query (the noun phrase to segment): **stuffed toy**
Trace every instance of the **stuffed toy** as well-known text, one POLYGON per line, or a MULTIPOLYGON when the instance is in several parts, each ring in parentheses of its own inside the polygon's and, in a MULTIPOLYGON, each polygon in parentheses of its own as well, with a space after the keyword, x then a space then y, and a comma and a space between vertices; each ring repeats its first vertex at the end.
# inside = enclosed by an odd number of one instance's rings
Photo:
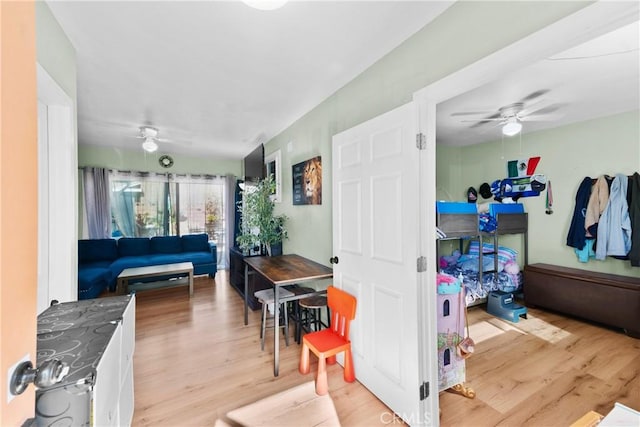
POLYGON ((520 268, 518 264, 514 261, 510 261, 505 264, 504 268, 504 272, 512 275, 516 275, 520 272, 520 268))
POLYGON ((455 249, 451 256, 441 256, 440 259, 440 267, 443 268, 456 264, 461 255, 460 251, 455 249))

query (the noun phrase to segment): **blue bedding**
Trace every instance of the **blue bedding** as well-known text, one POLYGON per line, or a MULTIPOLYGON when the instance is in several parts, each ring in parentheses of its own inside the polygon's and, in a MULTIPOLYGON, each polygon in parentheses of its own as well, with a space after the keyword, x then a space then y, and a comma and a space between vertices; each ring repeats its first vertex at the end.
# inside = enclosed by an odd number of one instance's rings
POLYGON ((520 290, 522 286, 522 273, 520 272, 514 275, 503 272, 499 272, 483 273, 482 284, 479 283, 477 267, 477 261, 475 270, 471 269, 465 269, 457 264, 442 268, 442 272, 449 274, 455 277, 462 277, 462 281, 465 288, 466 302, 469 305, 476 301, 487 297, 489 292, 499 290, 505 292, 516 292, 520 290))

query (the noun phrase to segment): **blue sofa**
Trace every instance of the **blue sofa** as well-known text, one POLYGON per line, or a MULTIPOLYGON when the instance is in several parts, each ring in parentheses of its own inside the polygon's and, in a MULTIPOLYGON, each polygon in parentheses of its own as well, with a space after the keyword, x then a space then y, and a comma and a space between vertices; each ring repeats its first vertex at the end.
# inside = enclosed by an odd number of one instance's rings
POLYGON ((95 298, 108 288, 111 292, 115 291, 118 274, 127 268, 184 262, 192 262, 194 267, 194 275, 202 275, 207 274, 213 279, 217 271, 217 249, 215 244, 209 242, 207 234, 198 234, 178 236, 156 236, 149 238, 88 239, 78 241, 78 300, 95 298))

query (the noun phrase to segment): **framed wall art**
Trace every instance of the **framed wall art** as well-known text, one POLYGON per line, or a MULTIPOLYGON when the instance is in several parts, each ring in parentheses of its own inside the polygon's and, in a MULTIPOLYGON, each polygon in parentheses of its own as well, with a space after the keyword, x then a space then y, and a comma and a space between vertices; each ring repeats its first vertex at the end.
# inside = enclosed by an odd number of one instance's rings
POLYGON ((292 171, 293 191, 292 193, 293 205, 322 205, 322 169, 321 156, 318 156, 292 166, 292 171))

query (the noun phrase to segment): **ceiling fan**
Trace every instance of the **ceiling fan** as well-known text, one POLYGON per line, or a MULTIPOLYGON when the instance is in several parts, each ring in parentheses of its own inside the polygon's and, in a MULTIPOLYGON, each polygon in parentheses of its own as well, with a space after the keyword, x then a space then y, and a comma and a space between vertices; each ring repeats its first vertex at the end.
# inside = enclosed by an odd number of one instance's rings
POLYGON ((157 142, 168 142, 168 140, 164 139, 158 137, 159 131, 158 129, 150 126, 142 126, 139 128, 140 134, 135 138, 144 139, 142 147, 145 151, 150 153, 155 152, 158 148, 157 142))
POLYGON ((539 90, 527 96, 521 100, 501 107, 496 111, 483 111, 463 112, 453 113, 452 116, 472 116, 474 115, 485 116, 477 119, 469 120, 461 120, 464 122, 474 122, 469 128, 474 128, 482 126, 488 123, 497 122, 502 128, 503 134, 507 136, 513 136, 519 133, 522 129, 522 122, 529 121, 552 121, 556 120, 561 116, 558 114, 552 114, 561 108, 566 104, 554 103, 548 100, 540 100, 536 102, 531 102, 548 92, 548 90, 539 90))

